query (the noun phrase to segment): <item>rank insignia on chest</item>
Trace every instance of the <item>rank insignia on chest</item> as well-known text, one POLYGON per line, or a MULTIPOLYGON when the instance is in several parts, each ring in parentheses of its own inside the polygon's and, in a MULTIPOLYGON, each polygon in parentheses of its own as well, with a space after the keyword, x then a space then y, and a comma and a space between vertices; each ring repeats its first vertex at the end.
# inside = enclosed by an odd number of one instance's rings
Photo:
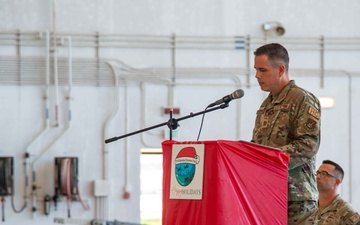
POLYGON ((261 121, 261 126, 262 128, 266 128, 267 127, 269 122, 268 119, 265 119, 261 121))

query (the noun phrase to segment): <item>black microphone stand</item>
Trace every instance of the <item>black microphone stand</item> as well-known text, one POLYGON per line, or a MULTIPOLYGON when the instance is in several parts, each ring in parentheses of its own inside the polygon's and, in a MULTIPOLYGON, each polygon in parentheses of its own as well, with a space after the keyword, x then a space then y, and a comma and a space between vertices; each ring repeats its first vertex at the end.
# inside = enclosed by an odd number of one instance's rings
POLYGON ((178 121, 184 120, 193 117, 210 112, 215 110, 222 109, 223 109, 229 106, 227 101, 225 103, 217 107, 216 107, 195 113, 192 113, 191 111, 190 115, 182 117, 177 119, 173 118, 172 109, 170 111, 170 117, 169 121, 162 123, 149 127, 136 131, 120 136, 110 138, 105 140, 106 145, 107 144, 129 136, 137 134, 143 132, 153 129, 163 126, 167 125, 169 127, 170 131, 170 140, 172 140, 172 130, 174 130, 179 126, 178 123, 178 121))

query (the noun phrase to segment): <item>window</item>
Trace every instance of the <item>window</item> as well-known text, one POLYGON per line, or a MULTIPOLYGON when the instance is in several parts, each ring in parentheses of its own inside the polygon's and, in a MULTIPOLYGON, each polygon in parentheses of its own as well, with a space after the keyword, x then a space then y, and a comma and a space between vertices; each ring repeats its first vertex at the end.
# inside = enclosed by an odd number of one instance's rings
POLYGON ((140 209, 141 223, 149 225, 161 225, 162 215, 162 177, 163 173, 162 168, 163 156, 160 149, 142 149, 141 153, 142 152, 140 160, 141 169, 140 170, 140 186, 141 190, 140 203, 140 209))

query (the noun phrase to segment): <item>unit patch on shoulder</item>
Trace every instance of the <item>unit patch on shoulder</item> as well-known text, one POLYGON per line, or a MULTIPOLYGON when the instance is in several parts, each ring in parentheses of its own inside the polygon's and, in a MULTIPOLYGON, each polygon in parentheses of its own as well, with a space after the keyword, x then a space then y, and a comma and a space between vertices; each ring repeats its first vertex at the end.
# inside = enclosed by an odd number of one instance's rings
POLYGON ((317 122, 314 120, 310 118, 308 118, 305 124, 305 127, 308 129, 306 130, 313 131, 316 129, 317 122))
POLYGON ((308 115, 309 114, 318 120, 320 119, 320 115, 319 111, 314 108, 310 106, 308 109, 307 113, 308 111, 308 115))

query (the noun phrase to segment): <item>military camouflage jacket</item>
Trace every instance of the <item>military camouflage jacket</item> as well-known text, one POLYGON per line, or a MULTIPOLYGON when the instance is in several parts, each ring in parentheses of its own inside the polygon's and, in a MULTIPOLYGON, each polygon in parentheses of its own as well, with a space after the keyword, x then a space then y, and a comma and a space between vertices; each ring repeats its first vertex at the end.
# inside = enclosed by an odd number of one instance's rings
POLYGON ((279 94, 275 95, 270 94, 264 101, 258 110, 253 133, 252 141, 256 143, 272 147, 278 148, 290 155, 289 172, 288 180, 289 184, 288 201, 297 201, 312 200, 317 201, 317 193, 315 173, 315 156, 318 150, 320 142, 320 116, 321 112, 319 100, 311 93, 295 85, 295 81, 292 80, 279 94))
POLYGON ((342 199, 338 195, 337 198, 328 206, 321 212, 317 210, 310 216, 306 222, 306 224, 313 225, 353 225, 360 224, 360 215, 353 209, 351 205, 342 199))

